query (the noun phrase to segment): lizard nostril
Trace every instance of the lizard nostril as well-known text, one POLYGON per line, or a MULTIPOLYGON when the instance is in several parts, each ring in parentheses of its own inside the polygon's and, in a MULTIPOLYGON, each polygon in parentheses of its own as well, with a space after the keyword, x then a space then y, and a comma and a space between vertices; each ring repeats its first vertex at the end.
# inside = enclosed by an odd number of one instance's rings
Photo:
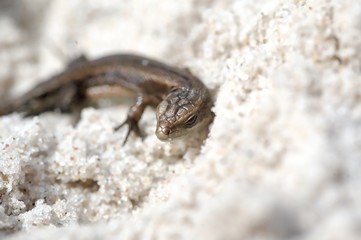
POLYGON ((163 141, 169 140, 170 138, 170 134, 171 136, 172 132, 171 128, 167 127, 158 127, 156 131, 156 134, 158 138, 159 139, 163 141))
POLYGON ((166 135, 169 135, 171 132, 170 128, 166 127, 167 128, 163 128, 162 132, 166 135))

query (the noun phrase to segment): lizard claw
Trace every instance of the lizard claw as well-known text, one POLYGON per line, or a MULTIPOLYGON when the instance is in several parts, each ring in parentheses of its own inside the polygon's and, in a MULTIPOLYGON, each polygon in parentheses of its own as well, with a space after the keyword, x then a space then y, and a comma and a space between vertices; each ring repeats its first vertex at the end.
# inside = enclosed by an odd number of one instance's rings
POLYGON ((128 113, 126 120, 121 124, 118 126, 114 128, 114 130, 118 130, 120 128, 125 125, 128 125, 128 129, 123 145, 126 143, 131 132, 134 132, 137 136, 142 138, 144 140, 144 136, 140 130, 138 126, 138 122, 143 113, 146 106, 149 105, 156 105, 159 103, 159 99, 153 96, 147 95, 138 95, 134 104, 129 110, 128 113))
POLYGON ((138 125, 138 122, 133 119, 128 117, 123 123, 119 125, 114 128, 114 131, 116 131, 118 130, 125 125, 128 125, 128 130, 126 134, 125 138, 123 142, 123 146, 125 145, 131 132, 134 132, 136 136, 140 137, 143 141, 144 137, 144 136, 141 132, 138 125))

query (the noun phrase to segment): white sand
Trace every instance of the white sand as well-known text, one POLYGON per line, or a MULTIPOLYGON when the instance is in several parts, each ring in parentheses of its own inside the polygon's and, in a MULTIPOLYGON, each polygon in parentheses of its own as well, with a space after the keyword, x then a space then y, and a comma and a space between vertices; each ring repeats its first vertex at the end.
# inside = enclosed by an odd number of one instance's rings
POLYGON ((360 239, 361 231, 361 2, 356 0, 332 1, 312 0, 278 1, 232 0, 174 1, 144 0, 122 1, 3 0, 0 4, 0 94, 7 97, 17 95, 62 69, 66 62, 82 53, 95 57, 117 52, 136 52, 175 65, 189 67, 210 89, 214 97, 216 118, 203 145, 199 135, 170 144, 160 142, 155 136, 155 115, 152 109, 146 112, 140 124, 149 137, 142 141, 132 136, 126 146, 122 146, 125 129, 113 133, 112 127, 124 120, 128 104, 98 109, 84 109, 80 123, 73 128, 69 114, 49 113, 26 120, 15 114, 0 118, 0 238, 13 239, 196 239, 219 240, 260 239, 360 239))

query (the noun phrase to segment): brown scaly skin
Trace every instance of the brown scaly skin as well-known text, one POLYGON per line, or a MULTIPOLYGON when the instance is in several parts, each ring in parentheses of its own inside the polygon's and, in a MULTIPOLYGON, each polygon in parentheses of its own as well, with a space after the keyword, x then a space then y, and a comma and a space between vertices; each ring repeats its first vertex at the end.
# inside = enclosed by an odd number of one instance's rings
POLYGON ((64 112, 69 112, 84 103, 87 99, 87 92, 95 87, 104 86, 110 86, 121 87, 136 93, 136 102, 130 107, 126 121, 115 129, 127 124, 128 130, 124 143, 128 140, 129 133, 133 131, 139 136, 141 135, 138 123, 147 105, 157 107, 156 113, 157 121, 156 136, 163 141, 183 136, 197 129, 208 126, 214 115, 211 111, 212 101, 207 89, 201 81, 186 69, 179 69, 145 57, 127 54, 120 54, 89 61, 82 57, 70 64, 66 70, 44 82, 40 83, 24 95, 8 104, 0 105, 0 116, 15 112, 23 112, 27 116, 37 115, 43 112, 58 109, 64 112))

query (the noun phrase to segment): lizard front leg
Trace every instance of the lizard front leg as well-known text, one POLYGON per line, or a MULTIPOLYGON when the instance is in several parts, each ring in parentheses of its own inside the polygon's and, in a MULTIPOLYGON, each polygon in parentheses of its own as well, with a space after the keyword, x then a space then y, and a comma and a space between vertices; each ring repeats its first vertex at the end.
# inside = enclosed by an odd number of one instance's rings
POLYGON ((152 106, 156 106, 160 103, 160 99, 159 99, 154 96, 148 95, 143 95, 141 94, 136 97, 136 101, 135 102, 130 108, 128 112, 126 120, 121 124, 113 129, 117 130, 125 125, 128 125, 128 130, 125 138, 123 142, 123 146, 126 143, 131 132, 133 132, 139 137, 143 138, 143 134, 141 132, 139 128, 138 123, 145 109, 148 105, 152 106))

